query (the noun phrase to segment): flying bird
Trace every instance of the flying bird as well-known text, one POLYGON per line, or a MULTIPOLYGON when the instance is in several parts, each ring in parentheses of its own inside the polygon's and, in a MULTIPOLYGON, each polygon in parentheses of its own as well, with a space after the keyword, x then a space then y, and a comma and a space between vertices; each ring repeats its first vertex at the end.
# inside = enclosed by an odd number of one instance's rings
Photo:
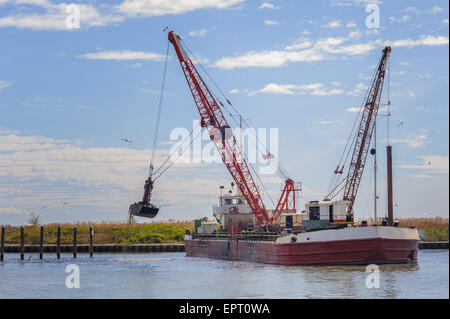
POLYGON ((126 138, 122 138, 121 140, 125 142, 130 144, 134 142, 126 138))
POLYGON ((61 204, 63 205, 67 205, 70 203, 63 201, 61 201, 61 204))
POLYGON ((397 125, 398 128, 402 126, 402 125, 407 121, 403 120, 397 125))
POLYGON ((164 33, 167 29, 168 31, 168 26, 166 26, 163 31, 164 33))
POLYGON ((26 260, 29 261, 31 260, 32 256, 28 256, 26 260))
POLYGON ((269 152, 266 154, 264 154, 262 155, 264 160, 269 160, 275 157, 274 156, 274 155, 269 152))

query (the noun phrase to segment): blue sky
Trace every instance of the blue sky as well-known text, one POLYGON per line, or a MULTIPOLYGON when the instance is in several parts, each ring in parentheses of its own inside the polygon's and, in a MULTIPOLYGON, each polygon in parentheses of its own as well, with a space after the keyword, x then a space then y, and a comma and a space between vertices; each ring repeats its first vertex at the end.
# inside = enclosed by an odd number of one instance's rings
MULTIPOLYGON (((339 158, 376 64, 385 45, 392 45, 390 72, 391 112, 391 142, 394 148, 396 216, 448 216, 449 155, 448 142, 449 93, 448 1, 384 1, 340 0, 320 1, 168 0, 80 1, 80 29, 68 29, 66 25, 66 2, 47 0, 0 0, 0 224, 22 224, 33 210, 44 222, 124 220, 130 203, 140 199, 150 157, 167 41, 166 25, 178 33, 244 117, 256 128, 279 128, 279 159, 294 180, 303 182, 304 189, 300 204, 323 197, 339 158), (377 4, 380 10, 380 28, 367 28, 365 21, 367 4, 377 4), (128 146, 121 138, 129 138, 134 142, 128 146)), ((209 215, 219 193, 219 186, 231 182, 223 164, 195 164, 176 164, 156 183, 154 197, 160 204, 172 204, 163 208, 156 219, 188 219, 209 215)), ((190 128, 199 117, 172 47, 170 46, 166 85, 157 156, 158 161, 163 160, 171 148, 170 133, 176 127, 190 128)), ((355 208, 357 218, 373 215, 372 159, 368 157, 366 170, 355 208)), ((386 120, 378 120, 380 215, 384 214, 386 207, 384 146, 386 142, 386 120)), ((281 181, 266 175, 263 180, 273 199, 279 198, 281 181)), ((386 85, 382 103, 387 101, 386 85)), ((266 206, 273 206, 266 198, 266 206)))

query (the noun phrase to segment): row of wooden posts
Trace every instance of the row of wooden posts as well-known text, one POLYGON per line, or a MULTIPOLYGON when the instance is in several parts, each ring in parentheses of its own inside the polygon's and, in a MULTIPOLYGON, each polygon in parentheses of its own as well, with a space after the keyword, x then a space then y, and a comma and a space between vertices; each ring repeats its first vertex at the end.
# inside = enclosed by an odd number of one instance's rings
MULTIPOLYGON (((1 226, 0 252, 0 261, 4 261, 5 233, 5 226, 1 226)), ((61 226, 57 226, 56 256, 60 260, 61 252, 61 226)), ((24 244, 24 226, 20 226, 20 256, 21 260, 24 260, 24 251, 25 253, 24 244)), ((40 242, 39 251, 40 259, 43 259, 44 249, 44 226, 40 226, 40 242)), ((77 259, 77 226, 74 226, 73 233, 73 257, 77 259)), ((90 257, 93 257, 93 228, 91 225, 89 228, 89 251, 90 257)))

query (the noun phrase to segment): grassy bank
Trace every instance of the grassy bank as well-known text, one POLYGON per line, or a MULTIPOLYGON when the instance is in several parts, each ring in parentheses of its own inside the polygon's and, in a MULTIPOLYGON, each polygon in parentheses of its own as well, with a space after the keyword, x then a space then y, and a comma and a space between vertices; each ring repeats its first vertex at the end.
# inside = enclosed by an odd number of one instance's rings
POLYGON ((412 225, 416 226, 421 234, 423 240, 430 241, 449 241, 449 218, 435 217, 437 218, 408 218, 398 219, 400 222, 400 227, 408 227, 412 225))
MULTIPOLYGON (((94 230, 94 244, 135 244, 158 243, 182 243, 183 241, 186 228, 194 229, 194 225, 193 221, 163 221, 141 224, 133 224, 112 222, 92 223, 76 223, 77 229, 77 240, 79 244, 89 244, 89 226, 92 226, 94 230)), ((25 245, 37 245, 40 241, 40 226, 25 226, 24 233, 25 245)), ((6 226, 5 244, 20 244, 20 227, 14 226, 6 226)), ((57 228, 58 224, 49 224, 44 225, 45 231, 44 240, 45 244, 55 244, 57 239, 57 228)), ((61 227, 61 244, 72 244, 74 224, 59 224, 61 227)))
MULTIPOLYGON (((89 240, 89 226, 93 226, 94 232, 94 240, 95 244, 135 244, 158 243, 182 243, 186 228, 194 229, 194 221, 176 221, 170 220, 166 221, 138 224, 132 224, 116 222, 87 223, 76 223, 77 227, 77 238, 79 244, 88 244, 89 240)), ((405 218, 400 220, 400 227, 408 227, 414 224, 419 230, 423 240, 430 241, 449 241, 449 218, 405 218)), ((40 230, 39 226, 25 226, 25 245, 35 245, 39 244, 40 236, 40 230)), ((20 227, 14 226, 6 226, 6 231, 5 242, 8 244, 20 244, 20 227)), ((73 230, 74 224, 61 224, 61 244, 71 244, 73 241, 73 230)), ((57 236, 57 228, 58 224, 48 224, 44 226, 45 228, 45 244, 55 244, 57 236)))

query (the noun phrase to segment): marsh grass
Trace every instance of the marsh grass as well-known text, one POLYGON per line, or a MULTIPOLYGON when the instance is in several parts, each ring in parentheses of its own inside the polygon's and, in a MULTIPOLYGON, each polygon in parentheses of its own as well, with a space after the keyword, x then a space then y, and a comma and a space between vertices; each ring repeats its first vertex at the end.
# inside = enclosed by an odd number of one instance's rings
POLYGON ((400 222, 399 227, 408 227, 412 225, 416 226, 421 233, 424 240, 429 241, 449 241, 449 219, 441 217, 437 217, 433 218, 410 218, 396 219, 400 222))
MULTIPOLYGON (((124 222, 110 221, 106 221, 94 223, 88 222, 80 222, 73 224, 66 223, 60 224, 61 228, 61 244, 72 244, 73 240, 73 226, 77 225, 77 240, 79 244, 89 244, 89 226, 92 226, 94 230, 94 244, 137 244, 160 243, 182 243, 186 228, 194 230, 194 221, 188 220, 183 221, 171 220, 154 222, 129 224, 124 222)), ((412 225, 416 226, 419 230, 423 240, 430 241, 449 241, 449 218, 435 217, 437 218, 411 218, 395 219, 400 221, 399 227, 408 227, 412 225)), ((25 245, 35 245, 39 244, 40 238, 40 228, 37 224, 36 226, 25 226, 24 235, 24 239, 25 245)), ((6 226, 5 244, 20 244, 20 226, 6 226)), ((45 244, 56 244, 57 236, 57 223, 54 223, 45 225, 44 240, 45 244)))
MULTIPOLYGON (((128 224, 123 222, 107 221, 98 223, 82 222, 71 224, 66 223, 62 224, 55 223, 44 225, 44 244, 56 244, 57 238, 57 226, 61 225, 61 244, 73 244, 73 231, 75 224, 77 227, 77 240, 78 244, 89 244, 89 226, 92 226, 94 231, 94 244, 136 244, 159 243, 182 243, 184 238, 185 230, 189 227, 192 231, 194 227, 194 221, 181 221, 170 220, 157 222, 128 224)), ((40 226, 24 226, 24 239, 25 245, 38 245, 40 241, 40 226)), ((20 226, 6 226, 5 244, 20 244, 20 226)))

